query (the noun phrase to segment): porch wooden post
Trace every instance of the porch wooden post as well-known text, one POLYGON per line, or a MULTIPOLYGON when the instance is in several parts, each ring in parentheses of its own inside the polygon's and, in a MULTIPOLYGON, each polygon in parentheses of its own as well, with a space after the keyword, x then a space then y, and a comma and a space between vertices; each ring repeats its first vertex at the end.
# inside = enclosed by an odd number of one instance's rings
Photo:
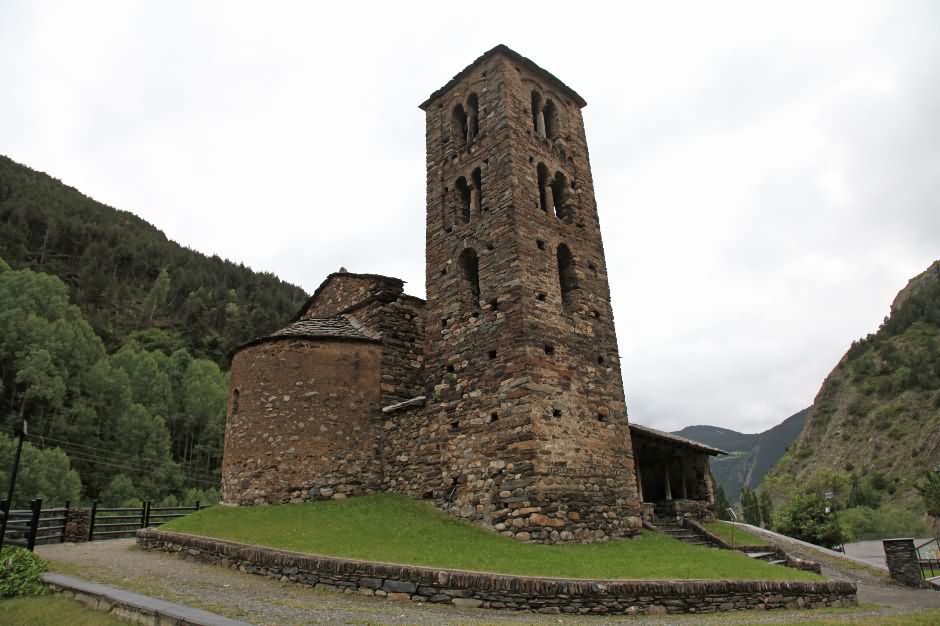
POLYGON ((670 464, 668 459, 664 462, 665 472, 665 493, 667 502, 672 500, 672 493, 670 475, 670 464))

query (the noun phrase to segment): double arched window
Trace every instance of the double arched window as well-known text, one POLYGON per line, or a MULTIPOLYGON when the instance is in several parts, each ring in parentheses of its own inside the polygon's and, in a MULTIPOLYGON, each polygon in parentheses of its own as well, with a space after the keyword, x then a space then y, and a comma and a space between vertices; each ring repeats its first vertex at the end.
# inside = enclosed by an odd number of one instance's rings
POLYGON ((533 123, 533 128, 537 136, 544 138, 553 139, 558 135, 558 112, 555 103, 550 99, 543 100, 542 96, 537 90, 533 90, 531 94, 531 108, 533 123))
POLYGON ((568 222, 572 221, 574 214, 574 210, 570 203, 568 178, 561 172, 557 170, 553 177, 544 163, 539 163, 537 167, 537 180, 539 195, 539 208, 548 213, 552 213, 558 218, 568 222))
POLYGON ((470 177, 461 176, 455 181, 454 189, 457 212, 464 224, 470 223, 472 217, 479 218, 482 214, 482 173, 480 168, 475 168, 471 173, 470 177))
POLYGON ((479 129, 479 101, 476 93, 471 93, 468 97, 465 103, 460 103, 455 106, 452 112, 452 126, 457 145, 461 147, 469 147, 478 133, 479 129))

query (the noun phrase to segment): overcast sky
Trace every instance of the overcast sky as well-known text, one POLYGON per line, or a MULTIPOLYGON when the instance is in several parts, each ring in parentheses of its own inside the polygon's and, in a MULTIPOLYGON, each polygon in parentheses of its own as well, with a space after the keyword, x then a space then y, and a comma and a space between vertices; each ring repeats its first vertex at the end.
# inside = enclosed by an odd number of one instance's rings
POLYGON ((417 105, 485 50, 503 42, 562 79, 588 100, 585 117, 631 420, 668 430, 702 422, 757 433, 808 405, 852 340, 876 329, 898 289, 940 256, 940 7, 937 1, 676 3, 499 2, 429 3, 44 2, 0 0, 0 153, 54 176, 101 202, 136 213, 184 245, 271 272, 310 291, 338 267, 402 277, 410 294, 424 296, 424 118, 417 105))

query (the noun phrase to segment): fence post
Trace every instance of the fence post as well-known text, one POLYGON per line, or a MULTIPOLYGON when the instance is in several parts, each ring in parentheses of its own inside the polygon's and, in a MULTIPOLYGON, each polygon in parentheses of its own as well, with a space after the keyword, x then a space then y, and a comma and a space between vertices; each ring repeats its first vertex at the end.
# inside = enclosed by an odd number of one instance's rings
POLYGON ((196 501, 195 506, 195 511, 199 511, 200 509, 200 502, 198 501, 196 501))
POLYGON ((69 522, 70 501, 66 501, 64 507, 63 520, 62 524, 63 526, 60 539, 60 543, 65 543, 67 526, 69 522))
POLYGON ((35 545, 39 522, 42 502, 42 499, 33 499, 31 502, 31 516, 27 542, 27 546, 28 550, 33 551, 35 545))
POLYGON ((142 522, 142 528, 148 528, 150 521, 150 515, 151 503, 152 502, 148 501, 144 503, 144 516, 142 522))
POLYGON ((94 541, 94 531, 96 514, 97 506, 97 501, 93 501, 90 515, 89 530, 88 541, 94 541))
MULTIPOLYGON (((0 500, 0 532, 5 534, 6 526, 5 522, 9 513, 10 505, 9 501, 5 499, 0 500)), ((2 536, 0 536, 0 548, 1 550, 5 538, 2 536)))

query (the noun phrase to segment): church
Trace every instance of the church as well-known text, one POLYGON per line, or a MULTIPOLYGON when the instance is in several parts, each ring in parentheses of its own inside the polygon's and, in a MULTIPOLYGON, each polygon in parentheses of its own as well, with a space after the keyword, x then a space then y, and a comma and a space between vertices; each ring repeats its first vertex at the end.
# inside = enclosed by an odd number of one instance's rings
POLYGON ((341 270, 328 276, 284 329, 242 345, 233 354, 222 473, 223 502, 239 506, 340 498, 385 491, 429 499, 448 512, 521 541, 551 543, 596 541, 632 535, 654 514, 709 517, 714 495, 708 461, 721 450, 628 422, 604 251, 582 115, 585 99, 553 75, 502 44, 482 55, 419 105, 426 117, 426 300, 405 294, 402 279, 341 270))

